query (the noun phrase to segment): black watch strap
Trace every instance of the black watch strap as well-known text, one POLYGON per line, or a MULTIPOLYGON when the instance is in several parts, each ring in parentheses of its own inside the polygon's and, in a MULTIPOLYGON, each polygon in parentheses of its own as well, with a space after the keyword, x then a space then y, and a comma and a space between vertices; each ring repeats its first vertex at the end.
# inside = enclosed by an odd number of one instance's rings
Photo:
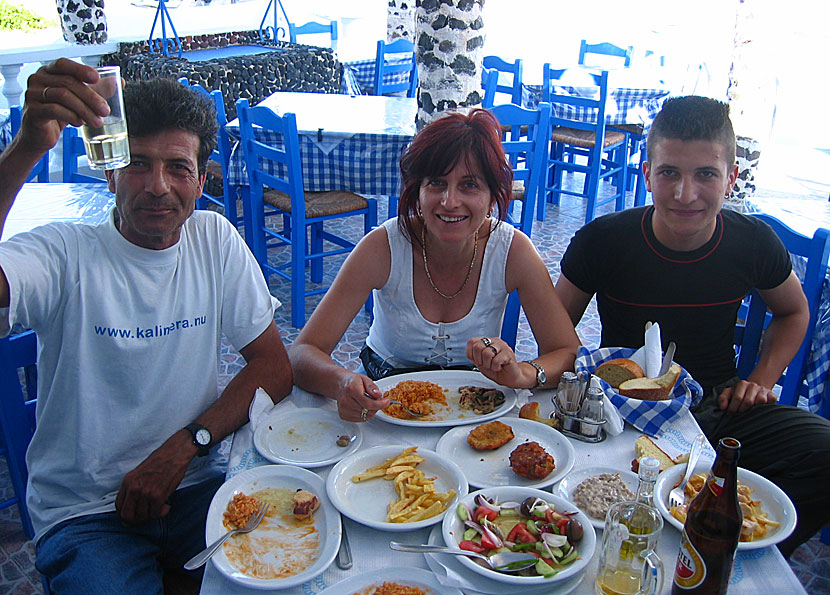
POLYGON ((198 449, 198 456, 202 457, 208 455, 213 440, 210 431, 203 425, 194 422, 187 425, 185 429, 191 433, 193 443, 198 449))

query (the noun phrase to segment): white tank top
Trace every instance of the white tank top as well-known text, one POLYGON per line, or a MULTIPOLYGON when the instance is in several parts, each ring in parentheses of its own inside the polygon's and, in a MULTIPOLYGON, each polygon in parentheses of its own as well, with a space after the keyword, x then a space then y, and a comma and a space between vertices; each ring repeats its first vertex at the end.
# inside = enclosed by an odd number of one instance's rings
POLYGON ((486 246, 475 301, 470 311, 458 321, 433 323, 423 317, 414 300, 412 243, 398 230, 396 217, 382 223, 387 232, 391 255, 390 273, 386 284, 380 289, 373 290, 374 305, 373 310, 374 319, 366 341, 368 346, 395 367, 415 367, 429 365, 446 366, 473 365, 465 354, 467 340, 473 336, 499 336, 508 297, 505 280, 507 258, 515 228, 507 222, 497 225, 491 218, 491 234, 486 246))

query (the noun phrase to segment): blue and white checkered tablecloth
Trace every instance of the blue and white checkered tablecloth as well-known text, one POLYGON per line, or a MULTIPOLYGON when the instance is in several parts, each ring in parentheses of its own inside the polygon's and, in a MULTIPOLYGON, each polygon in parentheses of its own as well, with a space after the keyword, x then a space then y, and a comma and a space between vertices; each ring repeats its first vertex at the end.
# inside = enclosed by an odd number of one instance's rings
MULTIPOLYGON (((357 83, 360 93, 365 94, 372 94, 374 89, 375 63, 375 58, 364 60, 354 61, 344 64, 344 72, 349 71, 352 77, 357 83)), ((408 81, 409 77, 409 72, 389 72, 384 74, 384 84, 399 84, 408 81)), ((405 57, 396 58, 392 57, 387 59, 387 64, 396 64, 411 63, 411 58, 405 57)))
MULTIPOLYGON (((634 124, 642 124, 647 128, 661 108, 663 103, 670 93, 669 89, 655 88, 621 88, 609 89, 609 101, 606 108, 606 123, 611 125, 634 124)), ((554 116, 590 122, 596 122, 596 111, 574 106, 553 105, 553 112, 554 116)), ((522 102, 524 107, 534 110, 542 98, 542 85, 523 85, 522 102)), ((556 85, 554 89, 554 93, 572 95, 582 95, 595 92, 596 87, 561 86, 556 85)))

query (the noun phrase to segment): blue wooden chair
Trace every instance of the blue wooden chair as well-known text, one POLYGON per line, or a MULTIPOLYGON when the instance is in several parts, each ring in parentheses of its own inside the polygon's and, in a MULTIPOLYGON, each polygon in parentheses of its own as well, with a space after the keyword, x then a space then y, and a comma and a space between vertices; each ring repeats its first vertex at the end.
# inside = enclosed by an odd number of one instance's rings
POLYGON ((25 458, 26 451, 31 440, 35 427, 35 410, 37 394, 37 375, 36 370, 37 344, 36 335, 32 330, 23 333, 0 339, 0 427, 3 441, 2 450, 6 457, 14 496, 1 503, 0 508, 17 505, 25 534, 31 539, 34 533, 25 498, 28 474, 25 458))
MULTIPOLYGON (((590 54, 623 58, 623 63, 625 68, 630 67, 633 50, 633 45, 627 48, 623 48, 606 42, 595 44, 588 44, 585 39, 581 40, 578 64, 585 66, 586 55, 590 54)), ((589 63, 588 66, 593 65, 589 63)))
POLYGON ((207 167, 207 178, 202 197, 197 200, 197 208, 204 210, 209 203, 222 207, 225 216, 234 226, 238 226, 237 199, 239 188, 229 185, 229 164, 232 146, 231 138, 225 128, 227 120, 223 95, 220 90, 208 91, 199 84, 190 84, 186 77, 182 77, 177 80, 183 85, 194 89, 201 94, 211 99, 215 105, 217 122, 219 127, 217 134, 217 147, 210 155, 207 167))
POLYGON ((323 258, 350 252, 356 243, 324 229, 324 222, 350 216, 363 215, 365 234, 377 225, 377 205, 375 200, 345 191, 304 193, 296 119, 291 112, 280 117, 266 107, 250 107, 246 98, 236 102, 243 151, 249 182, 249 190, 244 195, 247 226, 251 221, 251 248, 267 279, 273 273, 291 282, 292 326, 299 328, 305 324, 305 297, 325 293, 328 286, 306 291, 306 267, 309 263, 311 283, 323 283, 323 258), (254 126, 273 130, 282 135, 283 146, 278 148, 267 145, 254 138, 254 126), (290 259, 285 264, 271 264, 268 257, 268 248, 290 246, 290 259), (283 228, 278 230, 265 224, 265 205, 269 205, 282 215, 283 228), (324 241, 335 245, 337 249, 325 250, 324 241))
MULTIPOLYGON (((27 177, 26 182, 35 181, 45 183, 49 183, 49 160, 50 152, 47 151, 43 158, 34 167, 27 177)), ((22 122, 22 110, 21 106, 10 106, 10 118, 12 134, 14 136, 18 133, 22 122)))
MULTIPOLYGON (((753 214, 770 225, 790 252, 806 259, 806 269, 802 285, 809 306, 810 320, 806 334, 797 353, 777 384, 781 386, 779 403, 786 405, 797 405, 800 396, 807 396, 809 392, 806 377, 811 351, 811 345, 817 322, 823 282, 827 274, 828 255, 830 255, 830 230, 819 228, 811 238, 796 232, 774 217, 764 214, 753 214)), ((739 377, 746 378, 757 364, 763 332, 772 316, 767 312, 767 306, 757 291, 753 289, 739 312, 739 318, 744 321, 736 326, 735 341, 737 349, 737 372, 739 377)), ((822 403, 823 408, 827 411, 827 403, 822 403)))
POLYGON ((328 24, 324 24, 312 21, 301 25, 297 25, 293 23, 289 22, 289 39, 291 43, 298 43, 297 37, 301 35, 330 34, 330 48, 336 51, 337 47, 338 38, 337 21, 332 21, 328 24))
POLYGON ((509 63, 497 56, 486 56, 483 60, 483 70, 496 71, 496 76, 483 81, 485 96, 483 107, 490 108, 495 104, 495 93, 503 93, 509 96, 509 103, 522 106, 522 75, 523 63, 521 59, 517 59, 513 63, 509 63), (501 79, 509 78, 509 83, 502 83, 501 79))
POLYGON ((106 183, 106 179, 79 173, 78 170, 78 158, 86 155, 83 139, 79 134, 78 128, 71 126, 65 126, 63 133, 62 145, 63 151, 62 157, 63 167, 62 181, 66 183, 106 183))
POLYGON ((405 92, 407 97, 416 97, 418 85, 418 75, 414 44, 408 40, 400 38, 388 44, 382 40, 378 41, 376 56, 373 95, 385 95, 405 92), (411 54, 411 60, 390 60, 387 56, 391 54, 411 54), (403 75, 408 72, 408 76, 403 75))
POLYGON ((577 196, 586 199, 586 223, 593 219, 598 206, 613 202, 617 211, 625 209, 625 200, 627 165, 627 137, 625 133, 607 129, 605 118, 608 93, 608 73, 604 71, 595 77, 598 86, 596 95, 588 96, 557 93, 546 63, 543 84, 542 101, 551 103, 552 109, 551 122, 552 130, 547 172, 544 183, 540 188, 537 218, 544 221, 547 199, 558 206, 562 194, 577 196), (584 181, 580 190, 578 184, 570 184, 566 187, 563 175, 565 171, 584 174, 584 181), (599 184, 604 179, 611 179, 614 192, 598 202, 599 184), (570 153, 583 156, 586 161, 571 159, 570 153))

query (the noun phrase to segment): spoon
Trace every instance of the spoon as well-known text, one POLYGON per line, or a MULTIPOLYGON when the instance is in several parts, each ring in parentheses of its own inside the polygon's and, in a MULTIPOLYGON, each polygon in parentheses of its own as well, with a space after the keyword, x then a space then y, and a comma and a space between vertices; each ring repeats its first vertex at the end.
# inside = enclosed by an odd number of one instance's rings
MULTIPOLYGON (((401 402, 393 399, 388 399, 392 404, 396 404, 401 406, 410 416, 418 418, 419 417, 423 417, 428 414, 416 411, 411 409, 401 402)), ((364 392, 364 395, 369 398, 375 400, 373 396, 367 392, 364 392)))
POLYGON ((500 572, 515 572, 535 565, 539 559, 529 554, 518 552, 506 552, 498 553, 488 556, 475 552, 435 545, 425 544, 407 544, 391 541, 390 548, 397 551, 421 553, 441 553, 478 558, 484 560, 491 569, 500 572))

